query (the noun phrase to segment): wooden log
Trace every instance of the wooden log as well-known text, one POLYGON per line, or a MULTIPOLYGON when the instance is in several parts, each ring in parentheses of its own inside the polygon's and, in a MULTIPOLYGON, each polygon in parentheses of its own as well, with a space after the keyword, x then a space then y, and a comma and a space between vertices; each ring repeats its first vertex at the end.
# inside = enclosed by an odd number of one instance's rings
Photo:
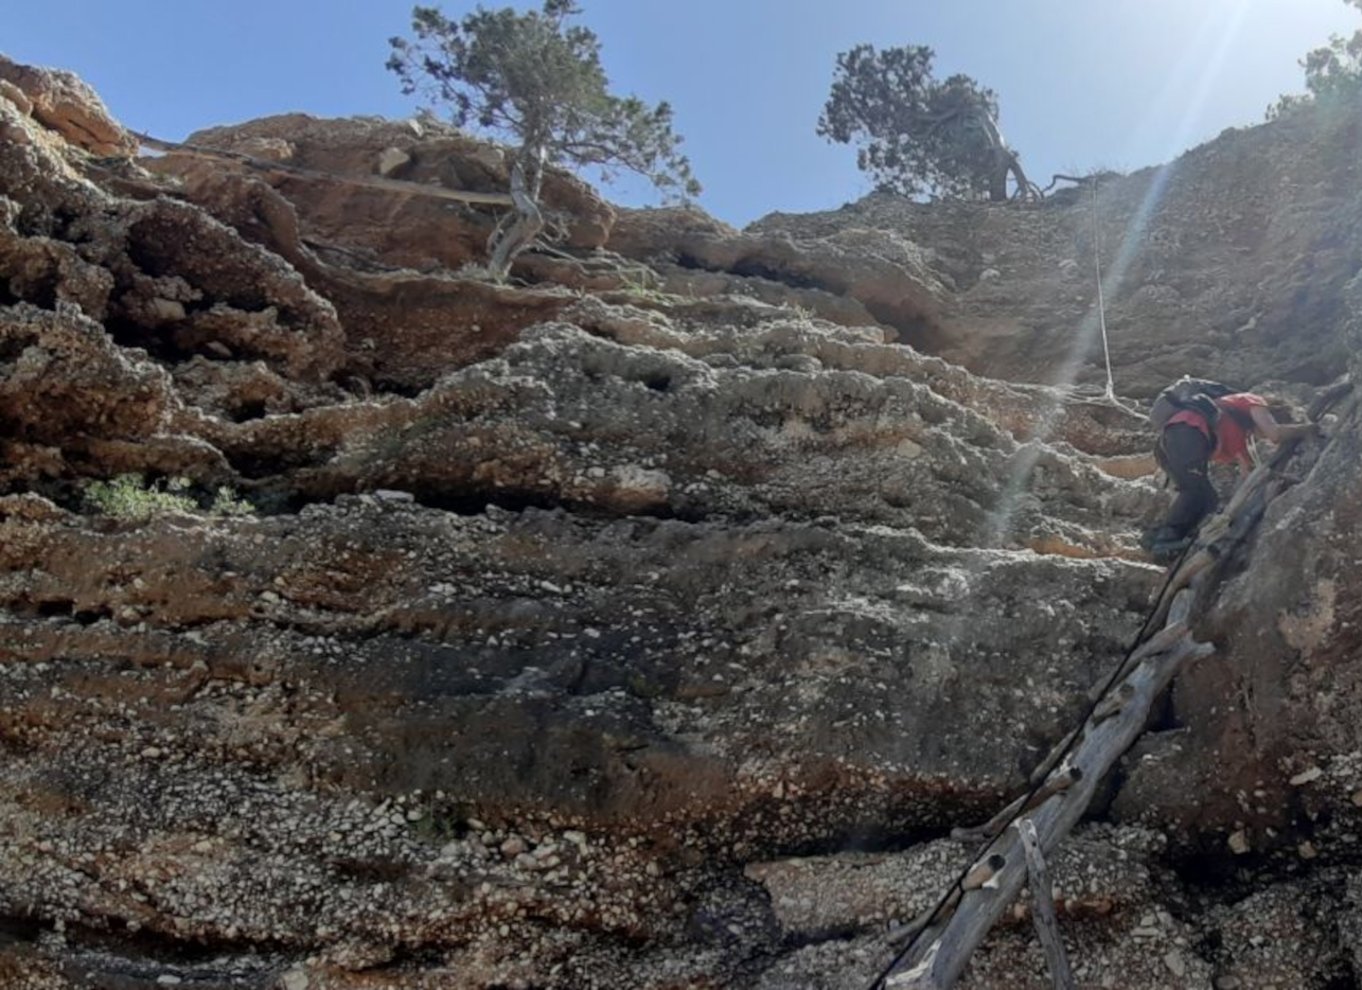
POLYGON ((1050 881, 1035 826, 1028 817, 1015 822, 1023 848, 1027 865, 1028 882, 1035 904, 1034 919, 1037 933, 1047 960, 1055 990, 1074 990, 1074 979, 1059 931, 1050 881))
POLYGON ((1218 554, 1210 548, 1205 548, 1199 550, 1186 560, 1178 570, 1174 576, 1165 595, 1165 599, 1170 601, 1183 589, 1189 586, 1195 577, 1213 564, 1218 559, 1218 554))
POLYGON ((1197 535, 1198 542, 1204 546, 1209 546, 1223 538, 1229 527, 1230 521, 1228 517, 1217 514, 1201 526, 1197 535))
POLYGON ((1266 481, 1271 475, 1273 469, 1271 462, 1266 462, 1257 466, 1236 488, 1227 504, 1220 514, 1224 518, 1231 520, 1238 514, 1248 500, 1266 481))
POLYGON ((1060 740, 1052 749, 1050 753, 1032 772, 1029 778, 1030 785, 1034 786, 1048 777, 1053 770, 1070 750, 1075 742, 1086 730, 1086 722, 1075 727, 1060 740))
MULTIPOLYGON (((1081 818, 1094 796, 1100 780, 1143 731, 1151 705, 1188 661, 1214 653, 1214 647, 1187 639, 1170 652, 1149 657, 1132 670, 1127 679, 1134 691, 1133 697, 1118 715, 1088 729, 1075 746, 1070 762, 1082 771, 1082 778, 1067 791, 1063 800, 1046 802, 1032 814, 1042 852, 1049 853, 1081 818)), ((1016 832, 1012 829, 993 843, 1006 862, 987 885, 964 893, 954 912, 930 941, 921 938, 883 983, 886 990, 950 990, 967 965, 970 956, 1022 887, 1026 879, 1025 858, 1016 832)))
MULTIPOLYGON (((1200 571, 1190 579, 1189 586, 1177 591, 1167 603, 1166 625, 1147 640, 1144 645, 1133 653, 1107 685, 1116 684, 1124 679, 1137 664, 1157 654, 1164 654, 1193 635, 1189 623, 1197 593, 1193 591, 1199 585, 1204 571, 1200 571)), ((1115 713, 1103 708, 1106 703, 1090 693, 1095 702, 1090 719, 1095 722, 1108 718, 1115 713)), ((1122 684, 1121 700, 1117 710, 1129 699, 1129 694, 1124 691, 1129 685, 1122 684)), ((1110 685, 1106 693, 1110 698, 1110 685)))
POLYGON ((1114 691, 1110 693, 1097 704, 1089 717, 1092 724, 1097 724, 1119 713, 1133 696, 1133 691, 1128 684, 1123 684, 1114 691))
POLYGON ((1181 590, 1174 597, 1171 603, 1168 616, 1168 626, 1164 628, 1167 631, 1177 626, 1186 627, 1190 617, 1191 610, 1195 601, 1194 590, 1190 587, 1181 590))
POLYGON ((1198 550, 1190 558, 1186 559, 1167 585, 1153 613, 1153 625, 1162 626, 1167 622, 1172 604, 1179 592, 1189 587, 1198 576, 1207 571, 1220 559, 1220 551, 1207 548, 1198 550))
POLYGON ((957 828, 952 830, 951 839, 964 842, 973 842, 992 838, 998 835, 1018 816, 1043 803, 1051 797, 1066 790, 1081 778, 1081 769, 1071 766, 1047 781, 1039 788, 1021 795, 983 825, 972 828, 957 828))
POLYGON ((1345 380, 1332 386, 1316 397, 1307 411, 1307 419, 1313 422, 1317 421, 1339 401, 1351 393, 1354 387, 1350 380, 1345 380))
POLYGON ((927 909, 912 922, 888 931, 887 938, 891 946, 898 947, 905 945, 914 937, 956 908, 963 891, 958 887, 952 889, 946 898, 937 905, 927 909))
POLYGON ((1187 635, 1189 630, 1185 621, 1173 622, 1170 613, 1169 624, 1149 638, 1136 650, 1129 657, 1115 673, 1095 684, 1089 689, 1088 696, 1090 702, 1096 702, 1110 691, 1112 685, 1116 684, 1137 664, 1149 656, 1166 651, 1176 645, 1177 641, 1187 635))
POLYGON ((980 860, 965 875, 960 884, 962 890, 967 891, 981 888, 988 884, 1006 864, 1006 857, 999 853, 991 853, 980 860))

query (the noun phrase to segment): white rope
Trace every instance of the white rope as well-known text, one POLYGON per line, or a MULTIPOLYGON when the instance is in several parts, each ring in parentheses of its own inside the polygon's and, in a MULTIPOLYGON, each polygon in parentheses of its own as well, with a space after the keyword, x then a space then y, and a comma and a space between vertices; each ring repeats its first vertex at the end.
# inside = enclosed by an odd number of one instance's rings
POLYGON ((1109 348, 1108 334, 1105 319, 1105 312, 1100 255, 1100 232, 1097 195, 1098 180, 1095 175, 1092 181, 1091 192, 1094 253, 1094 262, 1096 275, 1099 322, 1103 346, 1106 374, 1106 397, 1115 403, 1114 381, 1109 348))
POLYGON ((1091 189, 1094 260, 1099 318, 1099 325, 1102 339, 1106 377, 1104 397, 1109 403, 1125 412, 1143 418, 1144 414, 1122 403, 1115 394, 1113 373, 1105 315, 1102 269, 1100 258, 1100 229, 1097 193, 1098 180, 1095 175, 1092 180, 1091 189))

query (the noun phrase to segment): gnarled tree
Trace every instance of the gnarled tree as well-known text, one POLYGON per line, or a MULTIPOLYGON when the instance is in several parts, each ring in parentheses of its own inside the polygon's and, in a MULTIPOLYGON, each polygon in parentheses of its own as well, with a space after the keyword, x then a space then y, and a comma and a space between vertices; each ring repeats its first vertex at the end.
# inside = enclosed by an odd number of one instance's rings
POLYGON ((510 8, 489 10, 479 7, 456 24, 432 6, 413 9, 413 39, 393 38, 387 67, 401 78, 403 93, 425 95, 433 106, 446 110, 456 127, 473 127, 516 146, 508 179, 517 214, 511 225, 498 228, 489 247, 488 269, 496 278, 504 278, 516 256, 532 244, 546 226, 538 203, 546 165, 595 166, 607 180, 617 167, 642 174, 660 189, 694 196, 700 189, 679 149, 681 138, 672 131, 672 110, 665 101, 650 107, 638 98, 611 96, 600 60, 600 42, 591 30, 566 23, 580 12, 572 0, 545 0, 541 10, 520 13, 510 8))
MULTIPOLYGON (((1270 120, 1295 108, 1313 103, 1355 97, 1362 92, 1362 28, 1348 38, 1337 35, 1331 36, 1328 44, 1310 51, 1300 63, 1305 71, 1306 94, 1283 95, 1274 106, 1269 107, 1267 116, 1270 120)), ((1362 11, 1362 0, 1343 0, 1349 5, 1362 11)))
POLYGON ((997 124, 998 108, 996 94, 970 77, 959 73, 939 82, 932 74, 933 50, 926 46, 905 46, 878 50, 865 43, 837 56, 837 69, 830 95, 817 124, 817 134, 837 143, 858 143, 858 166, 873 177, 879 189, 912 196, 924 193, 945 197, 1006 201, 1009 177, 1015 184, 1015 194, 1020 197, 1039 196, 1036 186, 1027 179, 1016 152, 1009 148, 997 124))

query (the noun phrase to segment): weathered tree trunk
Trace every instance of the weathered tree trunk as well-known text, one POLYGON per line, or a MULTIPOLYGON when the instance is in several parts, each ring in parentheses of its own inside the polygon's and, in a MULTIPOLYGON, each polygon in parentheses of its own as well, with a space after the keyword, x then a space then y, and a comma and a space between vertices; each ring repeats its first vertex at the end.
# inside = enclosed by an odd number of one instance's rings
POLYGON ((1005 149, 995 149, 995 164, 991 171, 989 185, 989 202, 1003 202, 1008 199, 1007 190, 1007 180, 1010 173, 1009 156, 1005 149))
POLYGON ((505 279, 516 257, 533 243, 545 226, 543 216, 538 204, 543 175, 545 154, 542 146, 523 148, 512 166, 510 181, 510 193, 518 215, 510 226, 495 235, 488 264, 489 273, 496 279, 505 279))
POLYGON ((994 156, 989 185, 989 198, 991 202, 1003 202, 1008 199, 1007 182, 1010 175, 1015 181, 1017 199, 1029 199, 1036 195, 1037 189, 1026 176, 1020 164, 1019 157, 1008 145, 997 124, 990 114, 980 111, 978 115, 978 121, 991 147, 994 156))
POLYGON ((1029 179, 1022 168, 1018 157, 1015 153, 1009 152, 1009 159, 1007 170, 1013 177, 1016 185, 1016 198, 1026 200, 1034 199, 1038 200, 1043 197, 1038 186, 1029 179))

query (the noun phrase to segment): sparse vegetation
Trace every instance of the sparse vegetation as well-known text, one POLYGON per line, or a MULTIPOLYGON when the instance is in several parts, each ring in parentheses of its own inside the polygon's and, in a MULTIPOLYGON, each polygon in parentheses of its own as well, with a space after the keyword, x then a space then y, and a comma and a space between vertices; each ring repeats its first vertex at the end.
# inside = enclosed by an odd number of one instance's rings
POLYGON ((616 292, 627 294, 633 302, 658 306, 671 305, 686 301, 685 297, 661 289, 661 279, 652 269, 641 266, 632 266, 617 270, 620 282, 616 292))
POLYGON ((924 193, 947 198, 1007 200, 1009 176, 1014 180, 1016 195, 1027 198, 1038 194, 1022 170, 1017 152, 1009 148, 998 127, 997 94, 970 77, 959 73, 939 82, 932 75, 933 50, 927 46, 905 46, 878 50, 866 43, 837 55, 837 69, 830 95, 818 122, 817 133, 836 143, 858 143, 858 167, 872 176, 879 189, 913 197, 924 193))
POLYGON ((472 127, 517 145, 510 173, 510 192, 516 208, 515 220, 493 236, 487 268, 496 279, 504 278, 516 256, 531 245, 547 226, 539 202, 546 164, 596 167, 607 179, 618 167, 641 174, 660 189, 694 196, 701 190, 679 148, 682 139, 672 131, 672 110, 665 101, 650 107, 639 98, 612 96, 600 60, 599 38, 586 27, 568 25, 568 19, 580 13, 573 0, 544 0, 541 10, 519 13, 510 7, 492 11, 480 7, 456 23, 435 7, 413 8, 413 40, 393 37, 387 67, 399 76, 404 94, 421 94, 446 111, 456 127, 472 127))
MULTIPOLYGON (((1362 91, 1362 28, 1358 28, 1350 38, 1332 35, 1327 44, 1311 51, 1299 62, 1305 71, 1306 93, 1282 95, 1268 110, 1266 116, 1270 120, 1305 106, 1319 103, 1326 104, 1337 100, 1357 97, 1362 91)), ((1362 0, 1343 0, 1343 2, 1362 11, 1362 0)))
POLYGON ((236 494, 229 486, 219 486, 216 491, 208 509, 209 515, 228 517, 240 517, 254 514, 256 508, 252 503, 236 494))
POLYGON ((225 486, 217 488, 206 508, 191 493, 192 483, 188 478, 174 477, 148 483, 141 474, 124 474, 107 481, 96 481, 89 484, 84 493, 85 504, 91 511, 122 519, 143 520, 166 514, 203 514, 226 517, 237 517, 253 514, 255 509, 253 505, 225 486))

